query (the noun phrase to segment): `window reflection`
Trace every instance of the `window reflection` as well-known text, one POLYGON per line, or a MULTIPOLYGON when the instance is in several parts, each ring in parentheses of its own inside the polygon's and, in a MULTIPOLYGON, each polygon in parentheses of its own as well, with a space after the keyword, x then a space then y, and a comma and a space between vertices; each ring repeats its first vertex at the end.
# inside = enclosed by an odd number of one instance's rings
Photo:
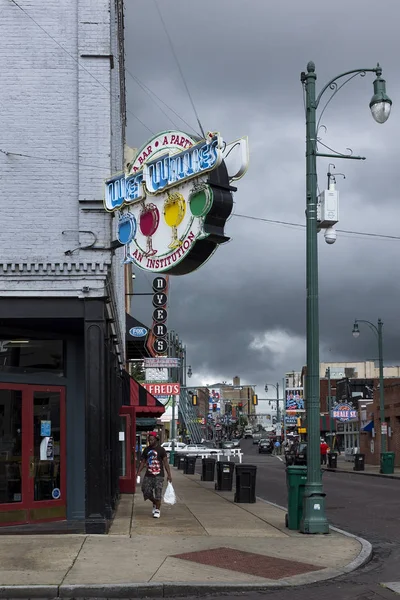
POLYGON ((34 392, 34 455, 33 459, 34 473, 34 500, 38 501, 59 499, 58 498, 62 491, 60 485, 60 444, 61 440, 60 421, 60 394, 57 392, 34 392))
POLYGON ((127 477, 127 469, 126 458, 127 460, 126 451, 126 421, 127 421, 126 417, 120 417, 120 425, 119 440, 121 445, 120 464, 120 477, 127 477))
POLYGON ((22 391, 6 390, 2 389, 0 392, 0 504, 18 502, 22 501, 22 391))
POLYGON ((8 372, 21 372, 25 373, 36 372, 55 372, 61 376, 64 376, 64 361, 63 340, 44 340, 22 339, 9 339, 7 340, 0 340, 0 370, 8 372))

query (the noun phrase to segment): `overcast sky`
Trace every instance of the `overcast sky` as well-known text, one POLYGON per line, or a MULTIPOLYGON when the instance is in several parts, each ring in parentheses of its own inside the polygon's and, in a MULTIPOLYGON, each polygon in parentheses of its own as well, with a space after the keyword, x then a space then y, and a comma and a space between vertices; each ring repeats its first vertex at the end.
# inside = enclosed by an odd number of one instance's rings
MULTIPOLYGON (((400 130, 399 23, 400 7, 399 0, 386 0, 382 7, 371 0, 336 0, 334 4, 317 0, 245 0, 157 0, 204 129, 219 132, 227 142, 245 135, 249 136, 250 166, 235 195, 235 214, 305 224, 305 120, 300 74, 311 59, 316 63, 317 89, 337 74, 356 68, 373 68, 379 60, 394 107, 388 123, 378 126, 370 115, 369 102, 373 93, 373 74, 356 78, 338 93, 327 109, 322 120, 327 129, 321 131, 322 141, 340 152, 350 146, 356 154, 366 155, 367 161, 336 160, 337 184, 340 194, 340 229, 400 236, 399 167, 398 139, 400 130)), ((265 396, 264 383, 280 381, 286 371, 299 370, 305 363, 305 229, 232 216, 225 229, 232 241, 218 249, 212 259, 195 273, 172 279, 168 327, 178 331, 187 348, 194 375, 190 384, 213 383, 239 375, 244 383, 256 384, 259 397, 265 396)), ((399 325, 400 297, 399 272, 400 241, 339 233, 335 244, 328 247, 321 232, 319 241, 320 277, 320 361, 377 359, 377 343, 370 329, 363 327, 357 341, 351 335, 354 318, 384 321, 384 364, 400 364, 399 325)), ((125 33, 127 69, 196 130, 196 119, 153 0, 126 0, 125 33)), ((126 73, 127 107, 153 132, 176 128, 132 77, 126 73)), ((139 148, 153 134, 128 113, 127 144, 139 148)), ((133 315, 151 326, 151 297, 137 296, 133 301, 133 315)), ((152 276, 136 270, 135 292, 150 292, 152 276)), ((319 187, 325 189, 329 159, 319 159, 319 187)), ((190 134, 190 128, 163 106, 177 126, 190 134)))

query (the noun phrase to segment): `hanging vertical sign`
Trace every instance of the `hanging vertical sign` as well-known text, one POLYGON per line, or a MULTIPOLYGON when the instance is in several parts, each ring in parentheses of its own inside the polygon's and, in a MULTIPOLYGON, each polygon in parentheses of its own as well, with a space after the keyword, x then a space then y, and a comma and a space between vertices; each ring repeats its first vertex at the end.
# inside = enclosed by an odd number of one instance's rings
POLYGON ((154 337, 152 348, 156 355, 162 355, 166 353, 168 349, 167 334, 167 326, 165 323, 168 315, 166 307, 168 300, 167 292, 168 290, 168 280, 164 277, 159 276, 154 278, 152 287, 154 292, 153 297, 153 305, 155 308, 153 315, 153 320, 152 333, 154 337))

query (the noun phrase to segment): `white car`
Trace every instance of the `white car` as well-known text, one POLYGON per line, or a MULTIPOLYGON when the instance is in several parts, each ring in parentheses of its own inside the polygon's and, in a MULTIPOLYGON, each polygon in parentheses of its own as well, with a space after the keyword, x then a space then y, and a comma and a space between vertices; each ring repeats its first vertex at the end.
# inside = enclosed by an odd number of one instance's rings
MULTIPOLYGON (((164 442, 161 447, 165 449, 167 453, 170 453, 172 450, 172 442, 164 442)), ((187 446, 184 443, 180 442, 175 442, 175 451, 180 451, 184 448, 187 446)))
POLYGON ((181 448, 180 447, 178 451, 186 454, 213 454, 217 455, 219 452, 219 450, 215 448, 211 448, 205 445, 201 444, 189 444, 181 448))

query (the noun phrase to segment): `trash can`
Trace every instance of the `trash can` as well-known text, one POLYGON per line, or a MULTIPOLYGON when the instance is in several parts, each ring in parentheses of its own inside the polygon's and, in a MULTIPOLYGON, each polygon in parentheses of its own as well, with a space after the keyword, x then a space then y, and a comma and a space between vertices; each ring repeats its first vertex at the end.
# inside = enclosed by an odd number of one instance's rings
POLYGON ((226 461, 227 462, 219 461, 217 464, 217 481, 215 485, 215 489, 221 491, 231 491, 233 484, 233 475, 235 467, 235 463, 226 461))
POLYGON ((295 456, 296 455, 292 452, 287 452, 285 455, 285 461, 287 466, 292 465, 294 464, 295 456))
POLYGON ((337 467, 337 453, 329 453, 328 456, 328 464, 329 468, 334 469, 338 468, 337 467))
POLYGON ((187 455, 179 454, 178 465, 178 470, 183 470, 184 468, 185 460, 187 455))
POLYGON ((307 467, 294 465, 286 467, 286 474, 288 494, 288 512, 285 521, 286 527, 292 530, 299 530, 303 511, 303 501, 305 486, 307 479, 307 467))
POLYGON ((178 467, 180 454, 176 451, 175 450, 174 457, 174 461, 173 465, 174 467, 178 467))
POLYGON ((217 459, 211 458, 203 458, 202 461, 202 473, 201 480, 204 481, 214 481, 215 466, 216 460, 217 459))
POLYGON ((356 471, 364 471, 365 469, 365 454, 362 454, 358 453, 354 455, 354 465, 353 470, 356 471))
POLYGON ((197 457, 195 456, 186 455, 185 457, 183 470, 184 474, 189 474, 194 475, 195 473, 195 469, 197 457))
POLYGON ((256 503, 256 478, 257 466, 244 464, 236 464, 236 491, 234 499, 234 502, 239 503, 256 503))
POLYGON ((386 453, 381 453, 380 462, 380 473, 385 474, 393 474, 394 472, 395 453, 393 452, 384 452, 386 453))

